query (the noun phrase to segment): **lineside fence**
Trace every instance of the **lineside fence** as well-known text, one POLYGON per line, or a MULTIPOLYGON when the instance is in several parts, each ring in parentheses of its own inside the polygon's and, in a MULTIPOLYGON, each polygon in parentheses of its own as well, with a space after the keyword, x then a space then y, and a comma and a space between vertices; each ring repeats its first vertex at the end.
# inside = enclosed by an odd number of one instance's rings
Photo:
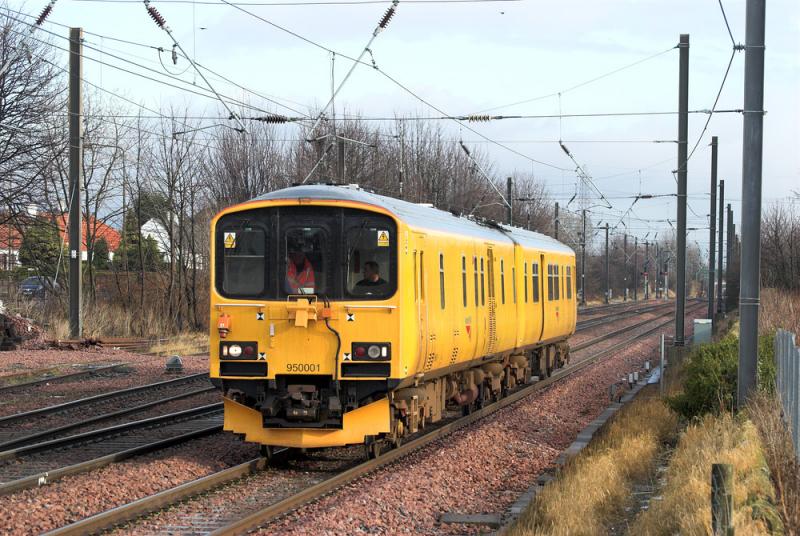
POLYGON ((783 409, 784 418, 791 431, 796 456, 800 461, 800 348, 795 343, 795 334, 779 329, 776 334, 775 341, 775 351, 777 366, 777 372, 776 385, 783 409))

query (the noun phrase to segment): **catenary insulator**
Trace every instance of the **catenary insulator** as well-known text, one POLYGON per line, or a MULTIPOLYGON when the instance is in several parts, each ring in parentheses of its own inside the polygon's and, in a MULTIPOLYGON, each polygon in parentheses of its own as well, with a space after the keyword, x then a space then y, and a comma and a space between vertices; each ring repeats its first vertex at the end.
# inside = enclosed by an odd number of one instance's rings
POLYGON ((147 5, 147 10, 149 15, 160 28, 165 29, 166 25, 166 21, 154 6, 147 5))
POLYGON ((38 18, 36 19, 35 24, 36 26, 40 26, 46 19, 52 11, 55 3, 51 1, 42 11, 38 18))
POLYGON ((382 18, 378 25, 381 29, 385 29, 395 13, 395 6, 397 5, 397 1, 395 1, 392 6, 388 9, 382 18))

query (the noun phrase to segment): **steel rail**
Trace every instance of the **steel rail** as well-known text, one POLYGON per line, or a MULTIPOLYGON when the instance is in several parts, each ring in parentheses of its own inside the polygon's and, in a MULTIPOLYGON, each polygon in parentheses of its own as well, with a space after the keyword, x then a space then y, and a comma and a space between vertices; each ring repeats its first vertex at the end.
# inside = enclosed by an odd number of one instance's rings
POLYGON ((0 452, 0 461, 15 459, 21 456, 55 448, 70 446, 105 436, 118 434, 122 432, 148 427, 189 418, 221 410, 224 405, 220 402, 155 417, 134 421, 74 435, 16 448, 0 452))
POLYGON ((589 347, 597 343, 617 335, 634 330, 647 324, 657 319, 674 313, 673 311, 669 310, 656 316, 655 318, 644 320, 630 326, 626 326, 607 333, 601 336, 570 347, 570 351, 579 351, 589 347))
MULTIPOLYGON (((76 379, 81 377, 94 375, 98 372, 109 371, 124 366, 132 364, 126 361, 121 363, 111 364, 82 371, 44 378, 16 384, 0 386, 0 393, 11 391, 36 385, 51 382, 56 382, 68 379, 76 379)), ((0 381, 2 381, 3 377, 0 377, 0 381)))
POLYGON ((81 473, 100 468, 110 464, 159 450, 194 439, 217 433, 222 431, 223 425, 216 425, 211 427, 204 428, 176 436, 160 440, 96 458, 76 464, 47 471, 2 484, 0 484, 0 496, 26 489, 41 486, 67 476, 81 473))
POLYGON ((168 403, 190 397, 216 390, 214 386, 209 386, 191 391, 174 395, 109 413, 102 414, 79 421, 33 433, 28 435, 19 437, 0 443, 0 452, 29 443, 35 440, 61 433, 95 423, 123 416, 168 403))
POLYGON ((663 302, 658 304, 650 304, 645 307, 634 308, 613 312, 596 317, 592 317, 576 322, 576 331, 580 331, 608 323, 621 318, 657 310, 666 307, 674 305, 673 303, 663 302))
MULTIPOLYGON (((675 319, 671 319, 557 372, 550 377, 525 387, 498 401, 457 420, 429 431, 424 435, 382 455, 376 459, 358 465, 292 496, 273 504, 210 534, 216 535, 238 534, 284 514, 380 467, 393 462, 414 450, 453 432, 554 383, 566 378, 636 340, 646 336, 671 323, 675 319)), ((266 458, 257 458, 233 467, 103 512, 46 533, 47 536, 68 536, 95 533, 129 521, 260 471, 266 464, 266 458)), ((607 340, 623 332, 618 330, 600 336, 588 341, 593 344, 607 340)), ((623 328, 626 332, 658 319, 650 319, 633 327, 623 328)))
POLYGON ((208 377, 208 373, 198 373, 164 381, 141 385, 119 390, 104 393, 71 401, 56 405, 43 407, 28 411, 0 417, 0 426, 19 421, 28 419, 32 417, 54 413, 75 407, 85 405, 115 397, 124 396, 167 386, 191 382, 204 377, 208 377))

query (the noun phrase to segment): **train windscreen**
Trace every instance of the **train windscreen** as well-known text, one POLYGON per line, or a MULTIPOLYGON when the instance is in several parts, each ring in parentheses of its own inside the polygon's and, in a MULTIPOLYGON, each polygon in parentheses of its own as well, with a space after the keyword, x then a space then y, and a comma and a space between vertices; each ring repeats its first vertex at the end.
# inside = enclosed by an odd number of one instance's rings
POLYGON ((236 298, 283 299, 288 296, 308 294, 323 295, 330 299, 354 299, 373 300, 391 298, 397 287, 396 226, 391 218, 366 211, 317 206, 313 207, 280 207, 256 209, 228 214, 219 219, 216 228, 216 262, 215 285, 220 295, 236 298))

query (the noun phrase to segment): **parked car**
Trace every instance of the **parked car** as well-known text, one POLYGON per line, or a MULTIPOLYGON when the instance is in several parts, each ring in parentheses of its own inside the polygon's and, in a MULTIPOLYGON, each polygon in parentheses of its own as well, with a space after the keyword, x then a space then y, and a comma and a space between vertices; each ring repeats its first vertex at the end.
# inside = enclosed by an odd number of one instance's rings
POLYGON ((56 281, 51 277, 39 276, 31 276, 21 282, 19 288, 19 293, 22 297, 29 298, 44 298, 47 293, 60 290, 60 287, 56 281))

